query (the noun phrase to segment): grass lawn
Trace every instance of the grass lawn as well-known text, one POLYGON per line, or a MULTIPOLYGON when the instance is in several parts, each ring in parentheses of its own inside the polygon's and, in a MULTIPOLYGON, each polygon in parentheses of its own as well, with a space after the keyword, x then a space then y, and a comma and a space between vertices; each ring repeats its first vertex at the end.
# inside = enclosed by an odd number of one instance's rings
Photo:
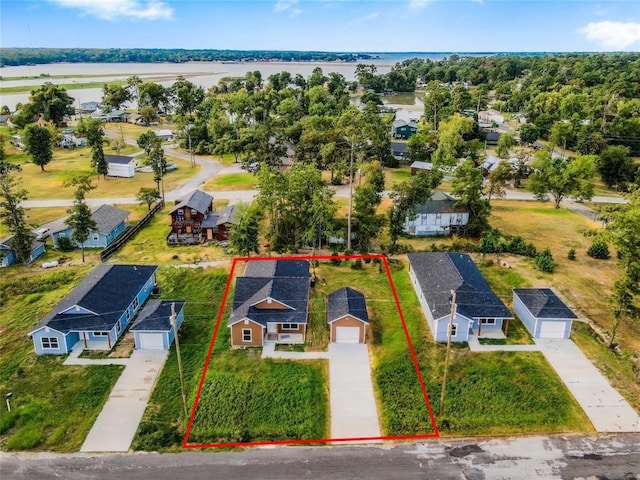
MULTIPOLYGON (((472 353, 465 347, 455 347, 452 351, 444 417, 438 416, 445 347, 433 342, 405 268, 394 268, 392 274, 407 326, 441 433, 447 435, 510 434, 536 432, 591 431, 591 424, 541 354, 518 352, 472 353)), ((322 263, 319 274, 326 279, 328 292, 347 284, 365 293, 371 318, 370 339, 373 350, 373 374, 384 435, 396 435, 431 432, 431 426, 396 308, 392 298, 386 275, 378 273, 375 264, 366 265, 363 271, 355 271, 344 265, 337 267, 322 263)))
POLYGON ((9 391, 13 393, 11 414, 7 412, 4 402, 0 405, 0 444, 4 450, 46 450, 70 452, 78 450, 101 409, 122 368, 118 366, 62 366, 63 356, 35 356, 33 349, 33 343, 27 335, 47 312, 84 277, 91 267, 87 265, 79 267, 63 267, 47 273, 36 267, 4 269, 0 281, 0 304, 4 305, 0 313, 0 349, 3 353, 0 357, 0 393, 3 397, 9 391))
MULTIPOLYGON (((8 161, 22 164, 20 175, 22 179, 22 185, 29 193, 29 200, 39 200, 63 198, 71 199, 73 195, 73 187, 63 188, 63 184, 79 174, 93 174, 93 183, 97 188, 88 194, 88 198, 115 197, 135 196, 141 187, 156 187, 151 173, 138 173, 132 178, 117 178, 113 177, 99 178, 93 173, 90 163, 91 150, 87 147, 73 150, 54 149, 54 158, 45 168, 45 173, 37 166, 30 162, 30 157, 22 152, 18 153, 8 148, 8 161)), ((199 167, 191 168, 189 161, 167 157, 168 161, 176 163, 178 167, 175 171, 168 172, 164 179, 165 192, 171 190, 181 185, 198 172, 199 167)), ((115 153, 110 151, 107 147, 104 153, 115 153)), ((135 152, 140 149, 131 147, 135 152)))
POLYGON ((385 184, 385 190, 393 190, 394 185, 405 181, 410 178, 410 167, 406 166, 405 167, 389 168, 384 168, 385 184))
POLYGON ((206 182, 202 188, 206 191, 219 191, 242 190, 251 190, 257 188, 257 177, 251 173, 247 172, 237 173, 221 174, 206 182))
MULTIPOLYGON (((223 442, 296 438, 322 438, 326 436, 328 422, 327 411, 327 367, 318 361, 306 362, 264 361, 259 358, 260 349, 229 350, 229 333, 223 317, 191 436, 190 442, 223 442)), ((199 270, 162 268, 159 273, 159 282, 163 287, 163 296, 170 298, 186 298, 185 322, 180 332, 181 348, 190 408, 193 404, 228 274, 225 270, 199 270)), ((147 410, 134 441, 134 449, 150 450, 155 449, 178 448, 186 429, 180 397, 176 392, 180 391, 175 349, 172 352, 154 390, 147 410)))

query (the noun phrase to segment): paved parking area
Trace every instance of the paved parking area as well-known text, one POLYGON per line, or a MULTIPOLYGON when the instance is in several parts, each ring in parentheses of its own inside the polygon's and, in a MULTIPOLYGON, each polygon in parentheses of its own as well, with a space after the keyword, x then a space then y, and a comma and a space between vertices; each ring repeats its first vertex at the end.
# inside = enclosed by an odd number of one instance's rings
MULTIPOLYGON (((135 350, 129 359, 127 365, 112 390, 108 399, 81 447, 81 452, 125 452, 129 450, 156 380, 163 367, 169 353, 163 350, 151 351, 135 350)), ((181 394, 176 392, 177 397, 181 394)))
POLYGON ((539 346, 540 350, 587 415, 598 432, 640 432, 640 416, 616 390, 612 387, 608 381, 582 352, 571 340, 553 339, 535 339, 535 343, 539 346))
MULTIPOLYGON (((368 349, 366 344, 343 344, 329 343, 329 376, 331 423, 331 438, 335 439, 346 438, 358 438, 377 437, 381 436, 378 415, 372 383, 368 349)), ((358 440, 352 443, 362 443, 379 442, 379 440, 362 441, 358 440)), ((341 444, 349 442, 338 442, 341 444)))

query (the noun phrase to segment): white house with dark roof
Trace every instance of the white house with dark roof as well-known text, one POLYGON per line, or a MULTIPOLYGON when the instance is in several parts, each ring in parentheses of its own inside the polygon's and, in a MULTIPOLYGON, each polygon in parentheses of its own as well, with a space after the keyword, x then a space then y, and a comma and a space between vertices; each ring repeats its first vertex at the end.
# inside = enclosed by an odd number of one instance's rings
POLYGON ((119 155, 104 155, 108 166, 107 176, 129 178, 134 177, 135 173, 136 162, 135 157, 119 155))
POLYGON ((456 200, 452 197, 443 192, 438 191, 434 191, 430 199, 424 203, 415 206, 415 217, 409 217, 405 220, 404 229, 405 233, 414 236, 430 236, 447 235, 457 232, 465 227, 469 221, 469 211, 465 207, 456 207, 456 200))
POLYGON ((179 330, 184 320, 184 301, 151 299, 143 309, 130 329, 134 334, 135 348, 142 350, 168 350, 171 346, 175 338, 175 333, 171 322, 172 308, 175 308, 175 317, 176 329, 179 330))
MULTIPOLYGON (((104 204, 92 209, 92 218, 96 223, 97 229, 89 233, 89 238, 84 243, 84 248, 104 248, 111 243, 128 228, 128 218, 130 214, 128 211, 109 205, 104 204)), ((67 217, 49 223, 42 226, 44 228, 48 228, 51 233, 54 248, 59 248, 59 238, 64 237, 71 238, 73 231, 66 223, 67 217)), ((77 248, 82 245, 76 244, 77 248)))
POLYGON ((522 288, 513 290, 513 309, 517 315, 534 338, 554 338, 569 339, 573 319, 577 318, 573 311, 549 288, 522 288))
POLYGON ((327 320, 330 330, 330 342, 339 343, 366 343, 366 328, 369 323, 369 318, 364 294, 350 287, 343 287, 331 293, 327 297, 327 320))
POLYGON ((28 335, 32 338, 36 355, 51 354, 67 354, 80 341, 79 347, 85 349, 110 350, 128 327, 140 308, 151 294, 155 283, 155 274, 158 267, 151 265, 122 265, 100 264, 91 271, 76 288, 60 301, 28 335))
POLYGON ((495 295, 468 254, 434 252, 436 253, 408 253, 410 266, 409 275, 434 339, 438 342, 447 342, 448 328, 452 306, 452 292, 455 292, 455 313, 452 325, 451 339, 454 343, 468 341, 469 334, 476 331, 479 335, 486 330, 502 330, 503 320, 514 318, 511 313, 500 299, 495 295))

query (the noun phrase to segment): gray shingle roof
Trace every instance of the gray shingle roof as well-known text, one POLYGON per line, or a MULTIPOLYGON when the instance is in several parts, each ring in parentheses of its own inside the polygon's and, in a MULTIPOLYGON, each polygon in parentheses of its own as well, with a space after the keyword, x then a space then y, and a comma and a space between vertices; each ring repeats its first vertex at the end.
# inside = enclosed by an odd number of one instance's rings
POLYGON ((578 318, 573 312, 550 288, 523 288, 521 289, 514 289, 513 291, 533 315, 538 318, 560 318, 564 319, 571 318, 578 318))
POLYGON ((426 300, 434 318, 439 318, 451 312, 450 299, 452 289, 456 293, 457 311, 468 318, 514 318, 510 312, 503 303, 491 290, 488 284, 469 255, 457 253, 441 253, 408 253, 408 258, 426 300))
POLYGON ((130 164, 134 159, 135 158, 130 156, 116 155, 105 155, 105 159, 107 163, 119 164, 126 165, 130 164))
POLYGON ((128 211, 104 204, 92 210, 92 217, 96 223, 98 232, 105 235, 110 233, 119 225, 127 220, 130 214, 128 211))
POLYGON ((228 223, 235 223, 235 219, 233 215, 235 210, 235 205, 228 205, 223 211, 220 215, 217 221, 217 225, 222 225, 228 223))
POLYGON ((393 151, 403 153, 407 153, 408 151, 408 146, 406 143, 398 142, 391 142, 390 144, 392 152, 393 151))
POLYGON ((244 318, 248 318, 262 325, 273 322, 280 323, 307 323, 310 283, 309 262, 305 260, 254 260, 248 262, 245 275, 237 278, 235 288, 231 315, 227 325, 231 325, 244 318), (269 297, 292 308, 290 309, 259 309, 252 305, 269 297))
POLYGON ((213 200, 212 196, 206 193, 199 190, 195 190, 181 199, 177 205, 169 212, 172 213, 182 208, 191 208, 201 213, 207 212, 210 207, 213 200))
POLYGON ((426 202, 415 206, 415 214, 442 213, 452 213, 456 212, 460 213, 469 211, 463 207, 455 207, 456 200, 452 197, 443 192, 438 191, 434 191, 430 199, 426 202))
POLYGON ((327 298, 327 322, 329 323, 346 315, 350 315, 362 321, 368 325, 369 319, 366 307, 365 297, 362 293, 350 287, 344 287, 329 294, 327 298))
POLYGON ((93 269, 81 283, 64 298, 48 313, 34 331, 42 327, 47 326, 64 333, 74 330, 92 330, 101 331, 110 330, 118 319, 132 302, 134 297, 159 267, 147 265, 116 265, 100 264, 93 269), (63 314, 59 313, 77 305, 96 314, 63 314))
MULTIPOLYGON (((0 245, 5 245, 9 250, 13 250, 13 243, 14 237, 15 236, 11 235, 0 240, 0 245)), ((36 240, 35 236, 32 236, 31 253, 32 253, 42 245, 46 243, 36 240)))
POLYGON ((410 168, 422 169, 431 171, 433 168, 433 164, 428 162, 416 161, 415 161, 411 164, 410 168))
POLYGON ((165 300, 151 299, 139 314, 137 319, 130 329, 133 331, 168 331, 172 328, 170 320, 171 312, 171 305, 175 304, 176 315, 179 315, 180 311, 184 308, 185 302, 183 301, 165 300))

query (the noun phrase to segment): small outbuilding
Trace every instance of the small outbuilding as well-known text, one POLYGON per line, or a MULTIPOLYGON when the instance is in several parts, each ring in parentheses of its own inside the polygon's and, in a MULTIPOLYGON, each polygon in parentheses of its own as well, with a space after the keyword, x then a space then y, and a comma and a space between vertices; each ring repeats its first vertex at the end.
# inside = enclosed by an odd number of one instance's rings
POLYGON ((551 289, 545 288, 525 288, 513 290, 513 308, 517 315, 534 338, 568 339, 570 337, 572 322, 577 317, 551 289))
POLYGON ((119 155, 105 155, 105 159, 108 165, 108 169, 107 176, 130 178, 135 176, 135 157, 119 155))
POLYGON ((173 342, 175 337, 175 332, 171 325, 172 305, 174 306, 176 318, 176 327, 179 331, 184 319, 184 301, 162 300, 153 299, 149 301, 145 307, 140 313, 131 330, 134 334, 135 344, 135 348, 141 350, 168 350, 173 342))
POLYGON ((369 323, 369 319, 364 295, 360 292, 350 287, 344 287, 329 294, 327 301, 328 308, 327 321, 330 328, 330 341, 336 343, 366 343, 366 327, 369 323))

